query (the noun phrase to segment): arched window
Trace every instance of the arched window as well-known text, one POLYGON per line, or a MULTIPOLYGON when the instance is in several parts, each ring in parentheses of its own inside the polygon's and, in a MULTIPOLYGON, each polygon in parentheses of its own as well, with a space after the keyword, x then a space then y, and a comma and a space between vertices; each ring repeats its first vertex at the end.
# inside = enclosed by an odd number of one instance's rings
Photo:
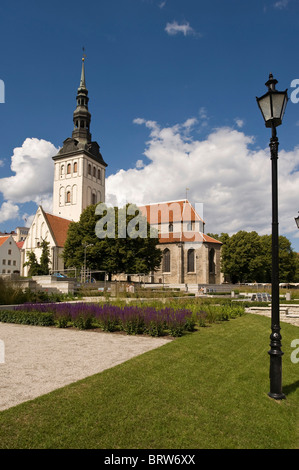
POLYGON ((98 169, 98 175, 97 177, 100 181, 101 179, 101 171, 102 170, 98 169))
POLYGON ((163 257, 162 266, 163 272, 170 272, 170 251, 167 247, 163 252, 163 257))
POLYGON ((189 249, 187 253, 187 271, 190 272, 194 272, 195 270, 195 250, 193 249, 189 249))
POLYGON ((169 232, 173 232, 173 223, 170 223, 169 226, 169 232))
POLYGON ((215 251, 213 247, 209 252, 209 273, 211 274, 215 274, 215 260, 214 262, 215 255, 215 251))
POLYGON ((71 192, 69 191, 67 191, 66 196, 66 203, 71 203, 71 192))
POLYGON ((92 193, 92 204, 96 204, 97 200, 96 193, 92 193))
POLYGON ((77 162, 74 162, 73 172, 74 171, 76 174, 77 172, 78 166, 77 162))
POLYGON ((96 167, 93 167, 93 177, 96 177, 96 167))
POLYGON ((88 164, 88 175, 91 175, 91 164, 88 164))
POLYGON ((67 174, 71 174, 71 165, 70 162, 67 166, 67 174))
POLYGON ((80 128, 84 128, 84 122, 82 119, 80 122, 80 128))
POLYGON ((64 174, 64 165, 61 165, 60 173, 62 177, 64 174))

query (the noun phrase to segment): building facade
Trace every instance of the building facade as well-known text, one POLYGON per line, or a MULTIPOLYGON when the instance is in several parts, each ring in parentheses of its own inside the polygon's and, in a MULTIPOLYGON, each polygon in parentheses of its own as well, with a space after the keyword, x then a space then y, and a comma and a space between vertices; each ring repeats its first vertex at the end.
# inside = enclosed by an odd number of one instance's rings
POLYGON ((188 200, 179 200, 147 205, 140 208, 142 214, 146 217, 149 224, 157 230, 159 239, 159 247, 162 252, 162 261, 159 269, 151 274, 151 281, 156 283, 175 284, 219 284, 223 281, 220 266, 221 242, 214 239, 204 233, 204 222, 195 209, 188 200))
POLYGON ((15 272, 20 272, 20 268, 21 258, 20 251, 12 235, 6 236, 0 236, 0 274, 3 275, 7 274, 11 274, 15 272))

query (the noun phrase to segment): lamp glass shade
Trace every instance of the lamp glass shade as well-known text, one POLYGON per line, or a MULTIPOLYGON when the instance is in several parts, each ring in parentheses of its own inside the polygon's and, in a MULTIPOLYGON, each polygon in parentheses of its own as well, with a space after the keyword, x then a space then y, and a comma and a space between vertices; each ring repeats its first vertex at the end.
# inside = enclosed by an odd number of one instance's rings
POLYGON ((270 90, 264 95, 260 98, 257 98, 257 101, 265 122, 266 127, 276 127, 281 125, 287 102, 288 99, 287 94, 287 90, 284 92, 274 91, 270 90))

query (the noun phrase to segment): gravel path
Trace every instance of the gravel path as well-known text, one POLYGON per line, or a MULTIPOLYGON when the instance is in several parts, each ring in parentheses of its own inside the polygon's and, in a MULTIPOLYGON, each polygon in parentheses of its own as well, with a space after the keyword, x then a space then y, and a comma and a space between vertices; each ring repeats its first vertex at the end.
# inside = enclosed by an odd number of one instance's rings
POLYGON ((0 323, 0 410, 6 409, 52 391, 56 389, 124 362, 133 357, 168 343, 171 339, 140 336, 131 336, 91 331, 85 331, 0 323))

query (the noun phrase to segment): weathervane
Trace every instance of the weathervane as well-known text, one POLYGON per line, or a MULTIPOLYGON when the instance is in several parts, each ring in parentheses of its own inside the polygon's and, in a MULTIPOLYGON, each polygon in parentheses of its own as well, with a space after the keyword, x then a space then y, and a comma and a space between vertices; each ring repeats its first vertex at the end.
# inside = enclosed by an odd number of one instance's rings
POLYGON ((82 61, 84 61, 86 57, 85 51, 85 47, 83 45, 82 49, 83 53, 82 61))

